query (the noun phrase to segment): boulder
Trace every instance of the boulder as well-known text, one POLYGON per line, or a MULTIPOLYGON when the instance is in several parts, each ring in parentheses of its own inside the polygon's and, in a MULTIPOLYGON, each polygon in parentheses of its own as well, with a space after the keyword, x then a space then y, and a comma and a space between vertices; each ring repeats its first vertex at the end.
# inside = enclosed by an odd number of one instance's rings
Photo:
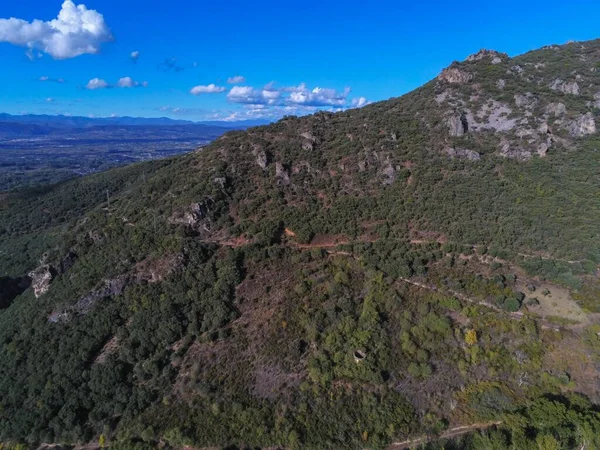
POLYGON ((530 109, 534 107, 537 102, 537 100, 533 94, 529 92, 526 93, 522 95, 520 94, 515 94, 514 98, 516 106, 521 108, 530 109))
POLYGON ((452 84, 464 84, 469 82, 473 79, 473 75, 471 73, 461 70, 457 68, 447 68, 442 71, 438 77, 438 80, 452 84))
POLYGON ((258 144, 252 144, 252 152, 256 159, 257 164, 258 164, 261 169, 266 170, 266 169, 269 164, 269 159, 268 155, 264 149, 258 144))
POLYGON ((562 103, 551 103, 547 105, 546 109, 546 113, 550 115, 555 115, 553 116, 558 117, 566 113, 566 106, 562 103))
POLYGON ((447 127, 448 125, 450 135, 455 137, 459 137, 464 135, 468 130, 468 124, 466 116, 462 113, 457 112, 451 116, 447 119, 447 127))
POLYGON ((391 162, 389 156, 382 163, 381 173, 384 177, 384 184, 389 185, 393 184, 396 179, 396 171, 391 162))
POLYGON ((562 92, 566 94, 579 95, 580 91, 578 83, 575 81, 570 82, 566 82, 560 79, 556 79, 549 85, 550 89, 562 92))
POLYGON ((275 165, 276 173, 277 184, 282 185, 289 185, 290 183, 290 177, 289 170, 280 162, 276 162, 276 167, 275 165))
POLYGON ((39 267, 33 271, 28 274, 31 281, 31 285, 34 291, 34 295, 38 298, 43 295, 48 291, 53 280, 57 274, 57 271, 50 265, 46 264, 39 267))
POLYGON ((572 121, 567 125, 567 129, 573 137, 580 137, 596 133, 596 127, 595 120, 592 114, 589 112, 572 121))
POLYGON ((498 52, 493 50, 481 49, 480 51, 467 57, 465 61, 472 62, 480 61, 485 59, 489 59, 492 64, 498 64, 502 62, 502 57, 507 57, 507 54, 502 54, 498 52))
POLYGON ((459 148, 449 148, 445 150, 448 155, 453 159, 464 159, 472 161, 478 161, 481 159, 481 155, 477 152, 469 149, 459 148))
POLYGON ((507 158, 520 160, 523 161, 531 159, 532 156, 530 151, 517 148, 508 143, 505 142, 502 146, 500 150, 500 155, 507 158))

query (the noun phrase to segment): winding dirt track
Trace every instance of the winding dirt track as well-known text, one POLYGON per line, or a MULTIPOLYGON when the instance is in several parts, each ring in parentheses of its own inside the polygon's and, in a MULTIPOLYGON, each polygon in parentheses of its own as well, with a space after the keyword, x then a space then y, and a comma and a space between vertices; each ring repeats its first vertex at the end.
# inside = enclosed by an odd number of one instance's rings
POLYGON ((390 444, 385 450, 402 450, 414 448, 434 440, 445 439, 451 439, 478 430, 483 430, 491 427, 500 425, 502 421, 494 421, 496 422, 479 423, 451 428, 438 436, 427 436, 390 444))

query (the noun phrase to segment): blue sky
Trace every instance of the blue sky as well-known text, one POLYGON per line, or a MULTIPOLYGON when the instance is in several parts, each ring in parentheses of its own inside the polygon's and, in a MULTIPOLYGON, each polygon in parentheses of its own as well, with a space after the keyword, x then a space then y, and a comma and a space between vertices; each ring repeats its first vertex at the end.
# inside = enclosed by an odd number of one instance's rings
POLYGON ((230 0, 226 3, 186 0, 2 0, 0 7, 0 112, 108 116, 172 117, 192 120, 277 118, 284 114, 305 114, 320 109, 337 110, 398 96, 415 88, 436 76, 443 67, 484 47, 505 52, 512 56, 544 45, 600 37, 600 5, 597 1, 547 1, 461 2, 432 1, 426 2, 337 0, 293 2, 271 1, 253 2, 230 0))

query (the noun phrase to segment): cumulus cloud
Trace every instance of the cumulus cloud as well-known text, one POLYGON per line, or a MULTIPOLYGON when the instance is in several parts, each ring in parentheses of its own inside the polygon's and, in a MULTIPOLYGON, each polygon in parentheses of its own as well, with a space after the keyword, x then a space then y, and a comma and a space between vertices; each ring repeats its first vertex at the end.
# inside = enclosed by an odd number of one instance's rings
POLYGON ((130 57, 133 62, 136 63, 138 60, 140 56, 140 52, 138 51, 134 51, 130 53, 130 57))
POLYGON ((360 108, 369 104, 370 102, 364 97, 360 97, 352 99, 351 104, 351 106, 356 108, 360 108))
POLYGON ((336 106, 340 107, 345 106, 350 89, 346 88, 342 93, 338 92, 334 89, 316 87, 312 90, 308 90, 303 84, 299 88, 295 88, 290 94, 289 101, 294 104, 319 107, 320 106, 336 106))
POLYGON ((0 19, 0 42, 6 42, 14 45, 29 48, 27 53, 32 59, 36 54, 34 50, 48 54, 55 59, 64 59, 73 58, 85 54, 95 54, 99 52, 102 44, 112 40, 112 35, 104 19, 103 15, 94 10, 90 10, 83 4, 77 5, 71 0, 65 0, 57 18, 49 21, 44 21, 36 19, 31 22, 16 18, 0 19))
POLYGON ((39 81, 44 82, 50 82, 57 83, 61 84, 66 82, 65 81, 63 78, 52 78, 47 76, 43 76, 39 78, 39 81))
POLYGON ((191 94, 196 95, 204 94, 221 93, 225 91, 227 89, 224 87, 217 86, 214 84, 210 84, 208 85, 200 85, 193 87, 190 91, 191 94))
POLYGON ((274 87, 274 83, 271 82, 261 89, 257 89, 247 86, 234 86, 228 94, 228 98, 231 102, 243 104, 283 106, 329 107, 337 107, 342 108, 348 105, 348 96, 351 88, 346 88, 342 93, 334 89, 317 87, 311 90, 303 83, 297 86, 285 87, 278 89, 274 87))
POLYGON ((85 87, 86 89, 91 90, 103 89, 116 88, 125 88, 144 87, 148 87, 148 81, 139 82, 134 80, 130 76, 121 78, 113 85, 104 80, 99 78, 95 78, 89 81, 85 87))
POLYGON ((140 82, 134 80, 130 77, 123 77, 118 80, 115 87, 124 88, 143 87, 147 87, 149 82, 145 81, 140 83, 140 82))
POLYGON ((249 86, 233 86, 227 96, 228 100, 235 103, 261 105, 259 104, 272 105, 277 104, 279 99, 281 96, 281 92, 271 88, 255 89, 249 86))
POLYGON ((246 81, 245 77, 238 75, 236 76, 235 76, 228 78, 227 82, 230 84, 238 84, 243 83, 246 81))
POLYGON ((86 89, 92 90, 109 88, 110 86, 105 80, 98 78, 94 78, 89 81, 86 86, 86 89))

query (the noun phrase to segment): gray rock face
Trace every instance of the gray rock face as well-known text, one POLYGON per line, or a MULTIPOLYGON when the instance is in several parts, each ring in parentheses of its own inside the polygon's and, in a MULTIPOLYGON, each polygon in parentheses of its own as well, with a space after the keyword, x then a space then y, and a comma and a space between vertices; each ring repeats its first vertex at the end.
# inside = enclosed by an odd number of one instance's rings
POLYGON ((506 104, 494 100, 489 103, 485 104, 481 109, 474 114, 467 109, 466 116, 470 131, 488 130, 503 131, 508 131, 513 129, 517 125, 518 119, 514 118, 509 118, 509 115, 512 114, 512 109, 506 104))
POLYGON ((470 82, 473 78, 472 74, 461 70, 457 68, 447 68, 442 71, 438 77, 438 80, 452 84, 464 84, 470 82))
POLYGON ((506 57, 506 55, 493 50, 481 49, 480 51, 467 57, 465 61, 472 62, 480 61, 485 59, 489 59, 492 64, 497 64, 502 62, 502 56, 506 57))
POLYGON ((537 100, 533 94, 529 92, 528 92, 523 95, 519 94, 514 95, 515 102, 518 107, 523 108, 530 109, 534 107, 537 102, 537 100))
POLYGON ((100 288, 91 292, 86 296, 77 301, 77 303, 71 307, 71 311, 78 314, 83 315, 87 314, 95 305, 99 301, 105 298, 121 295, 130 282, 128 275, 104 281, 104 285, 100 288))
POLYGON ((497 88, 503 90, 506 85, 506 81, 503 79, 499 79, 496 83, 497 88))
POLYGON ((279 162, 276 162, 276 175, 277 183, 281 185, 289 185, 290 183, 290 176, 289 172, 287 168, 285 168, 283 164, 279 162))
POLYGON ((504 143, 500 150, 500 155, 507 158, 515 159, 524 161, 531 159, 532 156, 530 151, 521 149, 517 147, 515 147, 508 143, 504 143))
POLYGON ((586 113, 588 114, 583 115, 576 119, 572 121, 568 124, 567 128, 570 134, 575 137, 580 137, 596 133, 596 126, 594 118, 591 112, 586 113))
POLYGON ((547 154, 553 143, 553 139, 550 137, 548 137, 546 142, 541 143, 538 148, 537 152, 540 157, 545 157, 547 154))
POLYGON ((209 214, 214 203, 211 197, 207 197, 204 201, 196 203, 192 203, 186 211, 176 211, 169 219, 169 223, 174 224, 186 225, 189 229, 196 231, 210 231, 210 219, 209 214))
POLYGON ((562 103, 550 103, 546 108, 546 113, 550 115, 555 115, 553 116, 558 117, 566 113, 566 106, 562 103))
POLYGON ((314 149, 314 145, 313 142, 306 140, 302 142, 302 149, 305 151, 311 151, 314 149))
POLYGON ((600 109, 600 92, 599 92, 595 94, 593 98, 594 98, 594 102, 592 104, 594 107, 600 109))
POLYGON ((549 87, 554 90, 562 92, 566 94, 579 95, 580 91, 579 85, 576 81, 566 82, 560 79, 556 79, 555 81, 551 83, 549 87))
POLYGON ((300 133, 300 135, 303 139, 302 144, 302 149, 305 151, 311 151, 315 148, 314 147, 317 142, 317 138, 310 132, 302 132, 304 133, 300 133))
POLYGON ((52 282, 56 275, 56 270, 50 265, 45 264, 39 267, 33 271, 28 274, 31 279, 31 285, 34 291, 34 295, 38 298, 46 293, 49 289, 52 282))
POLYGON ((481 155, 477 152, 469 149, 459 148, 450 148, 446 149, 446 153, 452 158, 460 159, 464 159, 472 161, 478 161, 481 159, 481 155))
POLYGON ((263 148, 260 145, 256 144, 252 144, 252 152, 256 159, 257 164, 262 168, 260 169, 266 170, 266 169, 269 164, 269 159, 267 154, 263 148))
POLYGON ((459 137, 464 135, 468 130, 468 123, 466 118, 464 114, 457 112, 450 117, 447 121, 447 127, 448 125, 450 135, 455 137, 459 137))
POLYGON ((94 290, 87 295, 81 298, 73 305, 63 310, 55 311, 48 316, 48 321, 54 323, 65 323, 69 321, 73 315, 84 315, 90 312, 101 300, 122 294, 127 286, 131 283, 130 277, 126 275, 109 280, 105 280, 100 288, 94 290))
POLYGON ((389 185, 393 184, 396 179, 396 171, 391 162, 389 156, 383 161, 381 171, 384 177, 384 184, 389 185))

